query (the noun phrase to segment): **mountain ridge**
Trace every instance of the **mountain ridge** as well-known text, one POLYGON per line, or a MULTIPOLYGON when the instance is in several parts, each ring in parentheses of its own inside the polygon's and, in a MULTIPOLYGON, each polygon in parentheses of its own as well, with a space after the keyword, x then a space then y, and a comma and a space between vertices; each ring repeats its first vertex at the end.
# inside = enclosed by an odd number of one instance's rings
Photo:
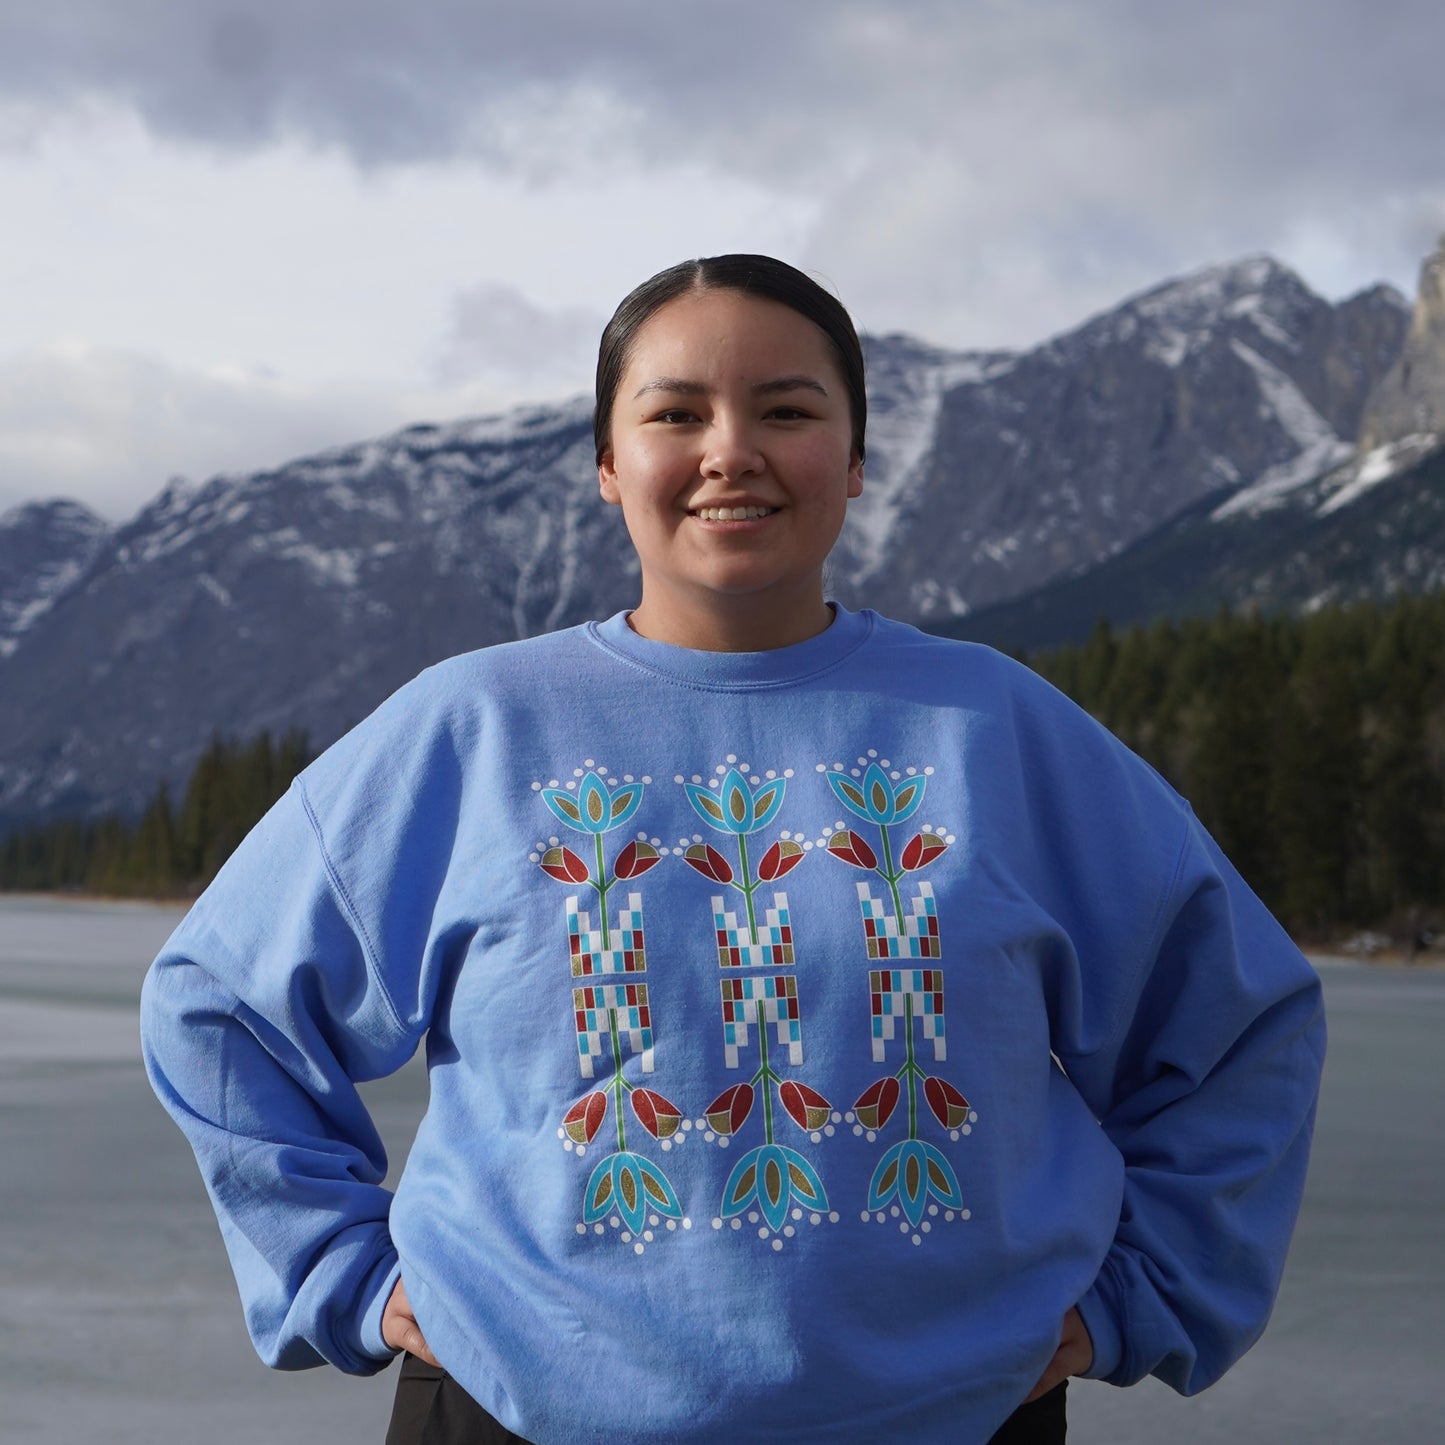
MULTIPOLYGON (((123 525, 90 537, 67 583, 27 593, 0 664, 0 825, 64 812, 137 811, 162 776, 178 783, 211 734, 304 728, 323 746, 431 660, 611 612, 636 600, 637 565, 616 512, 597 499, 588 398, 443 424, 424 423, 254 473, 169 485, 123 525)), ((1207 502, 1214 507, 1270 478, 1287 494, 1312 467, 1335 466, 1352 450, 1368 397, 1399 356, 1410 317, 1397 293, 1379 286, 1330 304, 1277 262, 1256 256, 1159 285, 1028 351, 955 351, 896 334, 864 338, 871 373, 868 477, 829 568, 837 598, 933 627, 1088 573, 1207 502)))

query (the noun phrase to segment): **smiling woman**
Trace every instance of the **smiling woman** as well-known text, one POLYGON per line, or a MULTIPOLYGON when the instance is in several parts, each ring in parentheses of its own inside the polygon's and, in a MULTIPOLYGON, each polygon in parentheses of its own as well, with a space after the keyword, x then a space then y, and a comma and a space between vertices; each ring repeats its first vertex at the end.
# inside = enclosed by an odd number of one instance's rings
POLYGON ((598 462, 603 499, 621 506, 642 570, 642 597, 630 620, 639 634, 687 647, 746 652, 786 646, 822 631, 833 618, 823 599, 822 567, 843 526, 847 501, 863 490, 861 443, 855 441, 847 384, 824 332, 784 303, 730 290, 701 288, 661 305, 631 336, 598 462))
POLYGON ((625 299, 601 341, 595 421, 600 492, 623 513, 641 568, 638 606, 602 622, 453 659, 421 675, 310 766, 233 857, 156 959, 142 1001, 147 1062, 156 1091, 191 1139, 220 1217, 257 1349, 271 1365, 373 1372, 404 1350, 389 1442, 896 1441, 920 1445, 1050 1445, 1064 1439, 1064 1381, 1079 1373, 1127 1385, 1151 1372, 1188 1394, 1213 1382, 1257 1336, 1271 1305, 1303 1185, 1323 1041, 1317 978, 1176 795, 1094 721, 1009 659, 828 602, 822 565, 862 484, 866 414, 861 351, 845 310, 804 275, 768 257, 731 255, 672 267, 625 299), (425 1040, 432 1100, 395 1196, 356 1083, 398 1069, 425 1040))

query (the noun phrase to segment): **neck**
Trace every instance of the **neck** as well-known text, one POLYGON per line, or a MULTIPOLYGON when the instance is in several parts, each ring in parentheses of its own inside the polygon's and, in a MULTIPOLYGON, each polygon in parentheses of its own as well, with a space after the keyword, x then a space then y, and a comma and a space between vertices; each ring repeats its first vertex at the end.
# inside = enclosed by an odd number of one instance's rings
POLYGON ((792 645, 818 635, 831 625, 834 615, 818 589, 804 598, 786 601, 773 596, 734 600, 724 613, 714 607, 687 608, 670 599, 665 607, 644 588, 642 600, 626 619, 634 632, 649 639, 700 651, 727 652, 765 652, 792 645))

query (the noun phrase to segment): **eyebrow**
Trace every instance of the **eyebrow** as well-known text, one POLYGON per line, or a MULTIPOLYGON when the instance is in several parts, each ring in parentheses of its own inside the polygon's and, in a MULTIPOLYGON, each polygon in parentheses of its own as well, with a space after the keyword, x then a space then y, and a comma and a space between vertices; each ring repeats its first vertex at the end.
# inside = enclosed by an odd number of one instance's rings
MULTIPOLYGON (((826 387, 816 378, 802 374, 778 377, 752 386, 753 395, 764 396, 802 390, 811 390, 825 397, 829 394, 826 387)), ((687 396, 706 394, 708 388, 701 382, 680 378, 664 376, 647 381, 634 395, 634 400, 655 392, 665 392, 687 396)))

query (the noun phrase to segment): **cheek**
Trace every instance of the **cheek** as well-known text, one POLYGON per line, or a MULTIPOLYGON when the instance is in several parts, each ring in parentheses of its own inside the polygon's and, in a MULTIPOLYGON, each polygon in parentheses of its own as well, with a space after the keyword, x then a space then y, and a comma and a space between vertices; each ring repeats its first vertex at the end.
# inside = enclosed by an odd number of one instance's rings
POLYGON ((800 440, 800 445, 792 460, 800 478, 806 477, 812 488, 821 493, 830 494, 836 490, 840 497, 846 497, 851 461, 851 447, 846 441, 840 443, 836 438, 820 436, 800 440))
POLYGON ((666 435, 650 434, 631 438, 615 452, 615 464, 620 483, 637 491, 651 491, 670 485, 695 470, 695 465, 688 451, 666 435))

